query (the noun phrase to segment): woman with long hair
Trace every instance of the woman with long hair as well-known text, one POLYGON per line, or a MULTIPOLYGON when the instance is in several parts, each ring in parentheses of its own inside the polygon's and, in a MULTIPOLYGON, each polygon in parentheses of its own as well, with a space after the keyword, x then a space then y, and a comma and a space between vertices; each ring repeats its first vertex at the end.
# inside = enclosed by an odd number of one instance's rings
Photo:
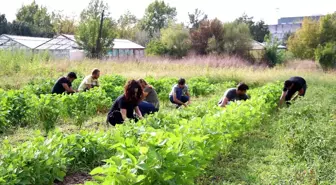
POLYGON ((137 119, 134 114, 134 110, 140 120, 141 119, 143 118, 141 111, 140 111, 138 106, 139 104, 142 100, 143 94, 143 90, 139 82, 135 80, 131 80, 126 83, 126 84, 124 88, 124 94, 118 97, 114 102, 111 109, 110 110, 107 117, 107 121, 114 126, 116 124, 122 124, 125 120, 129 119, 133 119, 137 122, 137 119))
POLYGON ((139 108, 142 114, 143 115, 144 115, 156 112, 159 110, 159 101, 158 96, 156 90, 143 79, 139 79, 138 81, 142 87, 143 89, 143 101, 139 104, 139 108))

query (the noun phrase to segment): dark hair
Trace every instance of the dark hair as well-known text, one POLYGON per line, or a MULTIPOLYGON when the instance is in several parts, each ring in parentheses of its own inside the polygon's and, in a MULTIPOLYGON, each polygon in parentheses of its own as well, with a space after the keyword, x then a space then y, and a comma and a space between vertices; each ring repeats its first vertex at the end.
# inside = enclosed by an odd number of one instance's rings
POLYGON ((287 79, 284 83, 284 87, 287 88, 288 88, 294 83, 292 81, 288 80, 287 79))
POLYGON ((178 84, 181 85, 185 85, 186 81, 184 78, 180 78, 178 81, 178 84))
POLYGON ((93 68, 92 75, 95 75, 99 73, 101 71, 99 69, 95 68, 94 70, 93 68))
POLYGON ((148 85, 148 84, 145 80, 141 78, 140 80, 139 78, 138 82, 141 84, 148 85))
POLYGON ((67 75, 67 77, 74 79, 77 79, 77 76, 75 72, 69 72, 67 75))
POLYGON ((133 79, 134 80, 129 80, 126 84, 124 88, 124 93, 126 101, 129 102, 136 104, 140 103, 140 102, 142 99, 143 94, 143 90, 139 82, 133 79))
POLYGON ((243 82, 242 82, 238 84, 237 89, 240 91, 245 91, 249 89, 248 85, 247 85, 243 82))

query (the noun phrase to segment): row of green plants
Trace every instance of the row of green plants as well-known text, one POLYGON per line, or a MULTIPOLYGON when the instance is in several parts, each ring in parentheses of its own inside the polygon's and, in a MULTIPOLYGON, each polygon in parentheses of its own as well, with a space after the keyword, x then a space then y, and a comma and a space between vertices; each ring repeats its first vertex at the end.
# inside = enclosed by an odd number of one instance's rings
POLYGON ((59 132, 50 132, 47 138, 41 137, 39 133, 34 139, 14 147, 5 140, 0 153, 0 183, 7 184, 52 184, 54 179, 61 180, 70 171, 94 169, 90 172, 94 177, 94 181, 85 184, 194 184, 194 178, 201 174, 218 152, 232 143, 233 140, 256 125, 262 122, 276 106, 277 96, 281 90, 280 84, 271 84, 251 91, 251 99, 245 102, 232 103, 225 109, 217 107, 214 99, 200 104, 195 104, 183 110, 163 110, 136 123, 129 122, 107 131, 85 131, 75 134, 63 134, 59 132))
MULTIPOLYGON (((105 76, 101 78, 101 87, 82 93, 76 93, 72 95, 54 95, 50 94, 53 85, 55 80, 48 79, 29 84, 22 89, 5 91, 0 89, 0 133, 11 127, 38 125, 47 132, 54 128, 56 122, 72 123, 81 127, 83 123, 91 117, 96 115, 99 113, 106 113, 112 104, 112 100, 113 100, 123 93, 123 87, 127 79, 118 75, 112 76, 105 76)), ((214 85, 207 77, 197 77, 189 80, 191 94, 195 96, 206 95, 213 93, 220 84, 214 85)), ((154 86, 157 91, 161 101, 168 101, 168 96, 173 84, 177 83, 177 78, 165 78, 157 79, 151 77, 147 78, 148 82, 154 86)))

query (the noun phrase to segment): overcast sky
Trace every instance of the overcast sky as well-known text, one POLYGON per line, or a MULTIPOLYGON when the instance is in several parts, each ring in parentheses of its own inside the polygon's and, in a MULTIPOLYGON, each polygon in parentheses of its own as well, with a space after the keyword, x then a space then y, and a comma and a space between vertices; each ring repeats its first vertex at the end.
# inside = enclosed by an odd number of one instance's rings
MULTIPOLYGON (((336 0, 166 0, 164 1, 177 8, 178 15, 177 16, 178 21, 185 22, 188 20, 188 12, 193 12, 195 8, 198 8, 205 12, 211 19, 216 17, 223 21, 232 21, 244 13, 255 18, 255 20, 263 20, 268 24, 275 24, 278 18, 283 17, 299 16, 318 15, 336 12, 336 0)), ((109 5, 113 17, 117 19, 122 14, 129 10, 139 18, 143 16, 145 9, 153 0, 105 0, 109 5)), ((90 0, 36 0, 37 3, 46 6, 49 11, 57 10, 61 10, 68 15, 79 15, 82 10, 87 6, 90 0)), ((33 0, 0 0, 0 13, 5 14, 9 22, 13 20, 17 11, 22 5, 31 3, 33 0)))

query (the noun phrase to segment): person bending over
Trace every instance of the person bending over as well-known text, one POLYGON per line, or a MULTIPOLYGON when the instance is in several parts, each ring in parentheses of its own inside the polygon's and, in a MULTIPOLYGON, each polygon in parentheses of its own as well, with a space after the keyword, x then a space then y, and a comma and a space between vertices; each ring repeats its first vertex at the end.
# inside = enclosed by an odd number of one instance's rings
POLYGON ((138 120, 134 114, 134 110, 140 120, 141 119, 143 118, 141 111, 140 111, 138 106, 142 99, 143 94, 143 90, 141 86, 138 81, 134 80, 129 80, 126 84, 124 88, 124 94, 118 97, 114 102, 111 109, 110 110, 107 117, 107 121, 112 125, 114 126, 117 124, 121 124, 128 119, 133 119, 136 121, 138 120))
POLYGON ((246 93, 249 88, 246 84, 241 82, 241 84, 240 82, 236 88, 231 88, 226 91, 223 96, 218 103, 219 106, 221 107, 225 107, 229 102, 243 100, 245 101, 246 100, 249 98, 246 93))
POLYGON ((86 91, 92 88, 97 87, 99 86, 99 82, 98 79, 100 76, 100 70, 98 69, 94 69, 91 74, 91 75, 85 77, 81 83, 78 89, 80 92, 85 91, 86 91))
POLYGON ((189 101, 190 104, 190 95, 188 89, 188 85, 187 87, 185 79, 181 78, 178 80, 178 84, 174 85, 171 92, 169 96, 170 100, 173 104, 176 104, 176 108, 178 108, 183 105, 183 106, 187 107, 189 101))
POLYGON ((143 116, 144 116, 147 114, 153 113, 158 111, 159 109, 159 101, 158 96, 156 90, 143 79, 139 79, 138 81, 143 89, 143 101, 139 104, 139 108, 143 116))
POLYGON ((284 86, 282 94, 280 98, 279 106, 280 104, 280 106, 286 101, 287 104, 290 104, 289 100, 294 100, 299 96, 304 96, 306 92, 307 86, 306 82, 304 78, 298 76, 294 76, 284 82, 284 86), (293 95, 297 92, 299 93, 294 96, 293 98, 293 95))
POLYGON ((66 77, 62 77, 58 79, 52 89, 52 94, 60 94, 67 93, 69 94, 77 92, 79 92, 73 89, 72 88, 72 83, 77 77, 76 73, 72 72, 70 72, 66 77))

